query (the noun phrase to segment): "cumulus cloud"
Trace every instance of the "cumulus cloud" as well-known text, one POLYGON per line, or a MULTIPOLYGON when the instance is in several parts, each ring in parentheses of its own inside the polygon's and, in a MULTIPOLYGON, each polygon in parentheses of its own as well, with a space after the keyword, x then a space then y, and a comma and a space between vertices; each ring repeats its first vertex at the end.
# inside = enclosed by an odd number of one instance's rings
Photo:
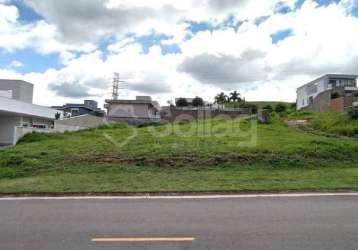
POLYGON ((119 72, 122 78, 128 82, 120 93, 122 98, 129 98, 137 94, 149 94, 163 103, 177 96, 191 96, 200 95, 209 100, 219 91, 239 89, 250 100, 295 100, 295 88, 311 79, 325 73, 357 73, 358 53, 358 19, 350 13, 353 0, 345 0, 320 6, 314 0, 306 0, 301 8, 295 9, 295 0, 242 1, 224 0, 184 0, 180 1, 158 0, 154 1, 108 0, 79 1, 29 0, 25 2, 46 19, 28 24, 20 23, 18 10, 9 3, 0 5, 0 47, 10 51, 29 47, 39 53, 58 53, 67 58, 65 66, 59 69, 50 69, 42 74, 37 73, 19 74, 13 70, 0 70, 0 77, 8 76, 27 79, 34 82, 38 88, 38 98, 42 103, 61 102, 93 95, 100 100, 110 96, 111 77, 114 72, 119 72), (135 36, 156 33, 169 35, 168 43, 174 42, 180 47, 181 53, 173 54, 164 54, 160 46, 154 44, 145 54, 135 36), (190 21, 195 22, 204 21, 214 25, 221 23, 216 30, 192 33, 188 28, 190 21), (107 48, 106 52, 100 52, 96 41, 105 39, 109 36, 114 37, 107 48), (284 30, 289 30, 293 33, 273 44, 272 35, 284 30), (239 27, 233 28, 221 24, 230 17, 236 23, 240 23, 239 27), (292 10, 284 14, 276 11, 284 6, 292 10), (260 22, 256 22, 256 17, 268 16, 260 22), (125 36, 129 32, 132 36, 125 36))
POLYGON ((208 21, 219 22, 231 15, 235 16, 238 20, 254 19, 260 16, 269 15, 273 13, 277 4, 292 6, 295 0, 244 0, 240 1, 232 0, 184 0, 180 1, 162 0, 154 1, 140 0, 136 1, 120 0, 79 0, 75 1, 69 0, 49 0, 45 1, 39 0, 26 0, 25 2, 32 8, 46 18, 46 20, 56 25, 64 39, 77 42, 82 41, 94 41, 106 35, 122 36, 127 33, 142 34, 146 33, 152 30, 170 35, 178 36, 184 38, 184 33, 186 33, 186 26, 185 21, 189 20, 196 21, 208 21))
POLYGON ((60 54, 61 58, 66 62, 74 57, 73 52, 89 52, 95 48, 93 44, 86 42, 79 44, 71 44, 66 42, 60 41, 60 34, 55 25, 50 24, 43 20, 41 20, 31 23, 21 23, 19 20, 19 13, 17 8, 9 2, 0 3, 0 48, 6 51, 13 53, 17 50, 27 49, 31 49, 42 55, 56 53, 60 54))
POLYGON ((77 82, 61 82, 63 83, 49 85, 50 90, 54 91, 57 95, 64 97, 75 98, 82 98, 92 96, 89 92, 89 87, 82 85, 77 82))
POLYGON ((222 86, 228 88, 238 87, 240 83, 247 83, 266 80, 265 66, 259 61, 264 57, 264 53, 260 51, 245 51, 241 57, 235 57, 228 55, 217 55, 203 54, 190 58, 186 58, 180 66, 179 64, 178 70, 189 74, 195 79, 203 83, 222 86))

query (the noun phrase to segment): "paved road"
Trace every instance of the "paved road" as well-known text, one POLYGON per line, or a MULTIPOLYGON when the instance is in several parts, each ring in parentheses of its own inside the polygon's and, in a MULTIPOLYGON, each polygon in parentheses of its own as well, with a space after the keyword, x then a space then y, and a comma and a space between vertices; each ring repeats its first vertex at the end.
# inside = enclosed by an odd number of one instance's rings
POLYGON ((12 201, 0 200, 0 250, 10 250, 23 249, 29 250, 84 249, 200 249, 278 249, 358 249, 358 196, 343 197, 284 197, 205 199, 159 200, 33 200, 12 201), (179 242, 93 242, 92 239, 104 237, 194 237, 195 241, 179 242))

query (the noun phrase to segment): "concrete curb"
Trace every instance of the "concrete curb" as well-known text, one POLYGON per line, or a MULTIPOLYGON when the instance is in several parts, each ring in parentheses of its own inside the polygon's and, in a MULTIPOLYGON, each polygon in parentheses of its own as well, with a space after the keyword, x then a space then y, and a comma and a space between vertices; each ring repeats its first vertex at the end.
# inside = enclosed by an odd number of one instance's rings
POLYGON ((240 198, 259 198, 300 197, 320 197, 343 196, 358 196, 358 191, 345 191, 343 190, 339 191, 335 191, 297 192, 249 192, 223 193, 225 192, 218 193, 212 192, 202 193, 198 192, 186 193, 54 193, 20 194, 0 194, 0 200, 65 200, 87 200, 96 199, 100 200, 119 199, 207 199, 240 198))

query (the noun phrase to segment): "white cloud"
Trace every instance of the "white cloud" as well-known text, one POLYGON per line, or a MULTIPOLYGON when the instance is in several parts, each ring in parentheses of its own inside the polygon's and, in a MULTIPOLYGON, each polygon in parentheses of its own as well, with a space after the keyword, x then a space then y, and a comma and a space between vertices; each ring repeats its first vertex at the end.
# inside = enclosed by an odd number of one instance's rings
MULTIPOLYGON (((345 0, 338 4, 319 6, 312 0, 307 0, 301 9, 284 14, 275 13, 276 4, 281 1, 240 1, 194 0, 172 1, 163 0, 151 1, 131 1, 127 0, 99 1, 48 1, 28 0, 27 2, 44 16, 47 20, 23 25, 18 23, 18 13, 15 7, 6 6, 2 11, 10 14, 5 18, 0 16, 0 31, 0 46, 12 50, 29 47, 41 53, 51 53, 58 52, 67 58, 67 64, 60 70, 51 69, 42 74, 36 73, 21 75, 12 70, 0 71, 0 77, 23 78, 36 83, 35 99, 40 103, 55 105, 64 102, 80 102, 86 96, 97 99, 100 103, 111 94, 111 75, 117 71, 127 82, 121 92, 121 98, 132 98, 138 94, 151 94, 163 104, 177 96, 192 96, 199 95, 210 101, 218 91, 238 89, 249 100, 278 100, 295 101, 295 88, 319 75, 327 73, 358 73, 358 19, 348 13, 353 1, 345 0), (141 45, 133 38, 125 37, 125 33, 149 34, 154 31, 175 36, 163 43, 179 43, 182 54, 163 54, 159 46, 151 47, 148 54, 143 54, 141 45), (243 22, 238 29, 223 27, 219 30, 198 32, 189 40, 183 39, 188 32, 185 20, 198 21, 208 21, 214 24, 220 22, 231 14, 243 22), (105 55, 91 46, 91 42, 108 35, 115 35, 117 40, 108 46, 109 54, 105 55), (274 45, 270 36, 285 29, 292 29, 292 35, 274 45), (257 26, 255 18, 262 15, 270 15, 266 20, 257 26), (80 50, 87 52, 75 59, 71 52, 80 50), (89 44, 87 48, 77 48, 78 43, 89 44)), ((293 8, 295 1, 288 0, 284 3, 293 8)))
POLYGON ((17 68, 24 66, 23 65, 23 63, 17 60, 13 60, 10 64, 10 67, 17 68))

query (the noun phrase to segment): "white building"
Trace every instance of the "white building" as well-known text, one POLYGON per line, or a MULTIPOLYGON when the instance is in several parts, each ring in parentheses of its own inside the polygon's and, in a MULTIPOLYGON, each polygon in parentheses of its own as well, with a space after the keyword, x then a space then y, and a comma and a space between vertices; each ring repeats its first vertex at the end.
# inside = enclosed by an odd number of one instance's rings
POLYGON ((297 109, 299 110, 306 107, 310 107, 314 102, 315 98, 324 92, 328 91, 330 95, 335 90, 345 95, 348 95, 353 92, 357 91, 357 82, 356 80, 358 77, 357 75, 333 74, 329 74, 321 77, 306 84, 302 86, 297 89, 297 109))
POLYGON ((52 132, 53 122, 55 119, 56 115, 59 111, 46 107, 33 104, 33 84, 19 80, 0 80, 0 145, 14 145, 24 135, 33 131, 44 132, 52 132))

